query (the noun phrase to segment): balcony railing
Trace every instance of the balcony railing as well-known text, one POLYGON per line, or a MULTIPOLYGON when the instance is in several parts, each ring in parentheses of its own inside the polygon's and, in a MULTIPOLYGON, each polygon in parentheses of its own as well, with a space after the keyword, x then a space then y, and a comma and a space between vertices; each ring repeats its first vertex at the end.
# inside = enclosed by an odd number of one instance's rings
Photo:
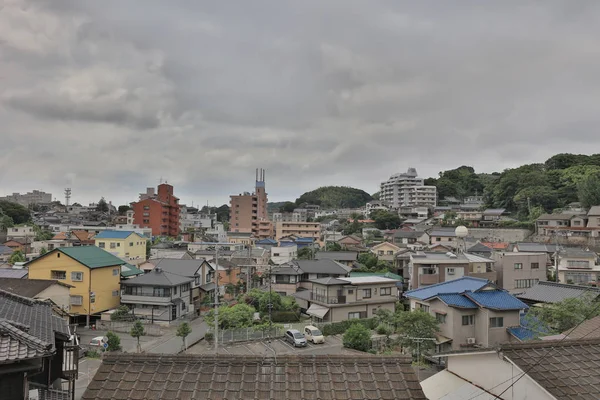
POLYGON ((312 300, 328 304, 345 304, 346 302, 346 296, 329 296, 319 295, 312 292, 310 297, 311 299, 312 300))

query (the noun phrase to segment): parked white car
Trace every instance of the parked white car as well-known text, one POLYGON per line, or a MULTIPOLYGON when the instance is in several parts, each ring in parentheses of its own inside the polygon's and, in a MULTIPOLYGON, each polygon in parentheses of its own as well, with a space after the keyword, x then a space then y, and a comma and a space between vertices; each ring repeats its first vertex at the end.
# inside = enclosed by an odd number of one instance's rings
POLYGON ((307 341, 309 341, 313 343, 314 344, 324 343, 324 337, 322 333, 317 327, 310 325, 304 327, 304 335, 307 341))

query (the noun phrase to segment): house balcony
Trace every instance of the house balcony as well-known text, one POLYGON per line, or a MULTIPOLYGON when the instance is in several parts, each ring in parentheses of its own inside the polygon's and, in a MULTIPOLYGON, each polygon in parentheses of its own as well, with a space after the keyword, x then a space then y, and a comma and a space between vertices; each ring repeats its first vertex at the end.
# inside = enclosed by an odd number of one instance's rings
POLYGON ((427 274, 423 275, 419 275, 419 286, 436 284, 440 282, 440 278, 439 274, 427 274))
POLYGON ((169 305, 171 299, 170 295, 168 296, 163 296, 141 295, 129 295, 123 294, 121 297, 121 302, 124 303, 138 304, 159 305, 169 305))
POLYGON ((327 304, 346 304, 346 296, 329 296, 319 295, 312 292, 310 294, 310 300, 327 304))

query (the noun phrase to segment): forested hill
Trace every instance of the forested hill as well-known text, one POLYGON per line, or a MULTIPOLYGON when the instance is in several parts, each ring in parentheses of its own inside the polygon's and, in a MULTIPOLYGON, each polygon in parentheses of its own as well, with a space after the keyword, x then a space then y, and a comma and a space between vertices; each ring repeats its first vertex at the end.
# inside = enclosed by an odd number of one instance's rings
POLYGON ((309 192, 302 194, 295 202, 298 206, 304 203, 320 205, 322 209, 347 208, 357 208, 362 207, 368 202, 372 200, 371 195, 364 191, 356 188, 337 186, 325 186, 309 192))
POLYGON ((557 154, 543 163, 529 164, 498 173, 486 174, 477 174, 472 167, 464 166, 451 170, 440 172, 439 177, 427 179, 425 183, 437 187, 440 201, 451 196, 459 199, 476 194, 484 195, 487 206, 506 209, 517 213, 522 220, 542 212, 548 212, 565 206, 572 202, 581 202, 584 207, 600 204, 600 155, 557 154))

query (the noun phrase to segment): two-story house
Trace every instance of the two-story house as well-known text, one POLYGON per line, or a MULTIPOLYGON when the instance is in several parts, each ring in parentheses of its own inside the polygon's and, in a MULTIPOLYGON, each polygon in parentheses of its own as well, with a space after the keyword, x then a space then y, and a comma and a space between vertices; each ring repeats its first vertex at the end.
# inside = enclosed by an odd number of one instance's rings
POLYGON ((391 243, 387 242, 383 242, 371 247, 370 252, 378 257, 379 260, 384 261, 393 262, 397 253, 403 249, 391 243))
POLYGON ((564 283, 582 285, 596 285, 600 284, 600 265, 597 265, 597 253, 585 249, 571 248, 567 248, 558 252, 558 281, 564 283))
POLYGON ((131 263, 138 264, 144 262, 146 259, 146 245, 147 239, 132 231, 122 231, 106 230, 99 233, 95 236, 95 245, 100 248, 105 250, 118 257, 131 263))
POLYGON ((546 254, 540 253, 514 252, 496 252, 492 254, 492 258, 496 261, 495 266, 497 273, 498 286, 512 293, 522 293, 524 290, 533 286, 539 282, 547 280, 546 254))
POLYGON ((92 318, 96 318, 103 312, 118 307, 120 303, 120 283, 121 267, 125 261, 95 246, 82 246, 80 247, 67 247, 55 249, 25 264, 29 271, 29 279, 52 279, 71 285, 70 292, 70 313, 77 322, 85 321, 88 327, 92 318))
POLYGON ((203 259, 186 260, 184 259, 166 259, 148 260, 155 266, 154 269, 159 268, 166 273, 192 279, 191 286, 191 290, 188 294, 190 297, 189 303, 191 304, 189 312, 193 312, 199 314, 201 300, 206 296, 212 296, 215 289, 214 276, 215 266, 203 259))
POLYGON ((78 361, 79 347, 72 343, 67 321, 53 314, 53 305, 50 301, 33 299, 0 289, 0 397, 4 400, 17 400, 37 398, 42 399, 70 399, 74 397, 75 381, 78 376, 78 361))
POLYGON ((466 347, 490 347, 499 343, 508 342, 511 337, 507 328, 520 326, 520 315, 523 310, 528 309, 527 305, 506 291, 500 289, 485 279, 469 277, 464 277, 459 279, 409 291, 404 294, 410 301, 410 307, 411 311, 419 309, 431 314, 438 320, 440 330, 436 344, 437 352, 452 350, 459 350, 466 347))
POLYGON ((482 214, 482 218, 478 226, 495 226, 501 219, 506 210, 504 209, 485 209, 482 214))
POLYGON ((298 248, 295 243, 290 243, 290 244, 271 247, 270 252, 271 250, 271 262, 275 265, 280 265, 291 261, 297 257, 298 248))
POLYGON ((432 229, 429 233, 430 245, 439 244, 452 247, 456 247, 457 240, 455 230, 455 228, 443 228, 437 227, 432 229))
POLYGON ((592 206, 589 210, 587 214, 587 227, 590 228, 600 229, 600 205, 595 205, 597 206, 592 206))
POLYGON ((121 303, 129 307, 134 315, 146 317, 153 322, 158 321, 171 322, 194 311, 190 303, 193 277, 187 277, 165 271, 158 266, 148 273, 121 282, 121 303))
POLYGON ((290 295, 300 290, 310 290, 312 287, 312 280, 316 279, 333 277, 334 278, 346 277, 352 268, 331 260, 323 259, 325 260, 295 260, 277 267, 273 267, 270 273, 271 279, 272 290, 282 295, 290 295))
POLYGON ((393 235, 393 242, 396 246, 403 247, 413 247, 419 245, 424 245, 428 244, 430 239, 428 233, 423 231, 413 230, 396 230, 393 235))
POLYGON ((302 310, 313 317, 316 322, 338 322, 351 319, 368 318, 373 317, 375 312, 380 309, 386 309, 394 312, 395 304, 398 300, 398 292, 397 285, 401 281, 381 276, 363 276, 361 277, 346 277, 338 278, 330 277, 311 280, 312 288, 293 294, 302 310))
POLYGON ((438 252, 417 252, 410 255, 410 261, 408 270, 409 276, 402 275, 405 279, 409 278, 409 289, 415 289, 426 286, 458 279, 464 276, 469 276, 481 278, 495 282, 497 281, 497 275, 494 266, 494 260, 468 253, 438 252))

